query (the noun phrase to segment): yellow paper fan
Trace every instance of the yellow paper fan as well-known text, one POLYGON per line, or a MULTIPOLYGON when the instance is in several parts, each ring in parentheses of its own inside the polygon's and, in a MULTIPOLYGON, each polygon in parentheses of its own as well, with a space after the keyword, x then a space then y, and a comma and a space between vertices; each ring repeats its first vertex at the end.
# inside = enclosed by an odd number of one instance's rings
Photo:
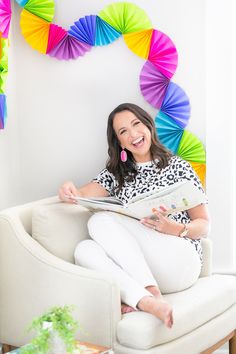
POLYGON ((205 190, 206 184, 206 164, 203 164, 195 162, 189 161, 189 162, 200 179, 202 184, 205 190))
POLYGON ((149 54, 151 38, 152 38, 153 29, 149 29, 149 30, 140 31, 132 33, 126 34, 124 35, 124 39, 126 43, 130 50, 131 50, 137 55, 143 58, 147 59, 149 54))
POLYGON ((21 14, 20 27, 21 25, 22 33, 25 39, 30 45, 33 48, 44 54, 46 54, 47 47, 49 34, 50 24, 50 23, 40 18, 25 10, 23 10, 21 14))

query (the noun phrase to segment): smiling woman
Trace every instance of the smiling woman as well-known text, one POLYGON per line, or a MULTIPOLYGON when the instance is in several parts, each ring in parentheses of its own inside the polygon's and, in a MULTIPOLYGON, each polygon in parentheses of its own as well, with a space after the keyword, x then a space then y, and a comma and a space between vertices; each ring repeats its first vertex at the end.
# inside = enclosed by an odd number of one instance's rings
MULTIPOLYGON (((206 204, 200 204, 193 208, 170 215, 165 216, 162 209, 153 211, 155 217, 144 215, 141 220, 132 219, 124 215, 120 215, 113 212, 97 212, 89 220, 88 225, 89 233, 92 239, 80 242, 75 251, 75 263, 85 267, 108 273, 116 280, 120 288, 123 303, 122 312, 133 311, 137 309, 150 313, 161 319, 166 326, 171 328, 174 322, 171 305, 164 301, 162 292, 167 293, 179 291, 189 287, 196 281, 200 273, 202 257, 201 246, 201 237, 207 235, 209 226, 209 218, 206 204)), ((109 115, 107 129, 108 151, 109 156, 106 166, 92 182, 78 188, 71 182, 67 182, 60 187, 59 194, 62 201, 70 202, 74 196, 88 197, 115 196, 125 205, 135 196, 139 196, 148 191, 153 192, 164 187, 186 180, 191 180, 193 189, 197 188, 204 194, 201 184, 190 165, 185 161, 174 155, 159 142, 154 123, 150 115, 136 104, 124 103, 115 108, 109 115), (127 158, 123 160, 124 148, 127 153, 127 158)))

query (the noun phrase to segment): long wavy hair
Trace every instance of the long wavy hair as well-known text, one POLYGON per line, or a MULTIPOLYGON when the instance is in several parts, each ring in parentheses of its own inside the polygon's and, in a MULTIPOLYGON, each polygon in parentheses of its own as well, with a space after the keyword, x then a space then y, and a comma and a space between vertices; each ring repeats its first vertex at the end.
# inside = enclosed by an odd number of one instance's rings
POLYGON ((168 150, 160 143, 158 139, 154 122, 152 118, 148 113, 138 106, 134 104, 130 103, 123 103, 114 109, 110 114, 108 118, 107 131, 108 149, 108 153, 109 157, 107 161, 106 166, 109 172, 113 174, 118 182, 118 191, 121 189, 125 181, 129 182, 133 180, 137 174, 137 168, 136 163, 132 154, 130 151, 126 150, 127 154, 127 162, 122 162, 120 158, 120 154, 122 149, 119 142, 118 138, 113 127, 113 122, 116 114, 125 111, 130 111, 148 128, 151 133, 151 141, 150 152, 151 158, 158 168, 162 169, 167 166, 172 153, 168 150))

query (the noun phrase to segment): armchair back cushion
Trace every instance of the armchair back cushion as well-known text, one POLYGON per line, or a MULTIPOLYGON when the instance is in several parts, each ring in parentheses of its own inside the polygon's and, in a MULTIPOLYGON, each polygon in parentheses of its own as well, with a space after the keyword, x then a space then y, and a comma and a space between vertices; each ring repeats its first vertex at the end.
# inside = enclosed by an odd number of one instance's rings
POLYGON ((74 250, 79 242, 89 237, 87 226, 87 223, 92 213, 82 206, 62 203, 63 202, 57 202, 52 204, 36 205, 32 210, 32 237, 40 243, 47 250, 54 255, 68 262, 74 263, 74 250))

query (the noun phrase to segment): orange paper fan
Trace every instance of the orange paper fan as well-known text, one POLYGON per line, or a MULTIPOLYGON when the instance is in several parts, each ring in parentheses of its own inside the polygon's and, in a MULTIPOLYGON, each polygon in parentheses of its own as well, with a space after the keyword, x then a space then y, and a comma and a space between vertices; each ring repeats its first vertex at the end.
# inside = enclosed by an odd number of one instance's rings
POLYGON ((199 177, 204 188, 205 190, 206 184, 206 164, 189 161, 188 161, 191 165, 198 176, 199 177))
POLYGON ((49 34, 50 24, 50 23, 32 14, 26 10, 23 10, 21 14, 20 24, 22 31, 22 33, 25 39, 29 44, 31 47, 35 49, 44 54, 46 54, 47 47, 49 34))

